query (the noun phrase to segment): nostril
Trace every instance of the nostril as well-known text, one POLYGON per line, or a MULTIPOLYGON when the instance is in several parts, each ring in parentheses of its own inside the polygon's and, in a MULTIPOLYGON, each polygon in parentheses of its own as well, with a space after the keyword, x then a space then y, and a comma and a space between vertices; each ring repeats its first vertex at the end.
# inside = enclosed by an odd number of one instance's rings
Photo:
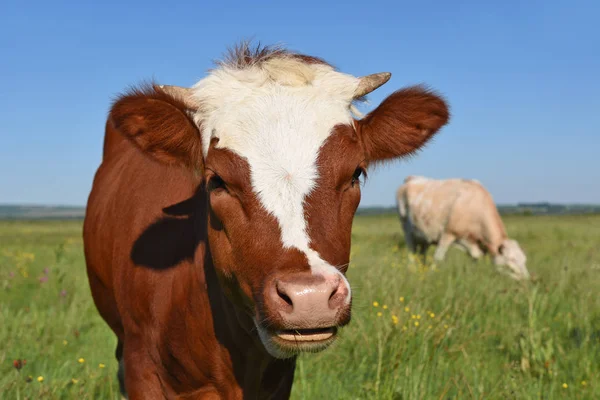
POLYGON ((291 298, 280 290, 278 286, 277 288, 277 295, 290 306, 294 306, 293 305, 291 298))
POLYGON ((332 291, 329 297, 328 302, 330 309, 336 309, 343 306, 346 300, 348 293, 348 289, 344 283, 340 278, 339 282, 332 291))
POLYGON ((329 302, 331 302, 331 301, 338 292, 339 286, 334 289, 329 297, 329 302))

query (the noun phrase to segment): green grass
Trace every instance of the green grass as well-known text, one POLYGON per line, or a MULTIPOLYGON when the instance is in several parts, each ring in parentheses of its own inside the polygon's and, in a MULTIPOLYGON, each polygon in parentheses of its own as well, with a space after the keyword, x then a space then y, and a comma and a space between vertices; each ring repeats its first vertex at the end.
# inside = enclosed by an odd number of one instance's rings
MULTIPOLYGON (((353 288, 353 319, 333 348, 322 353, 303 356, 299 360, 293 392, 293 399, 533 399, 600 399, 600 216, 536 217, 505 217, 509 234, 520 242, 528 256, 528 268, 536 278, 533 283, 518 283, 498 274, 489 260, 474 263, 458 249, 449 251, 446 262, 433 269, 429 262, 409 269, 399 222, 395 216, 361 216, 356 219, 353 234, 352 262, 348 276, 353 288)), ((10 399, 41 398, 118 399, 114 353, 116 340, 95 310, 89 291, 82 250, 81 223, 77 221, 2 221, 0 227, 0 397, 10 399), (27 359, 20 372, 12 365, 15 359, 27 359)))

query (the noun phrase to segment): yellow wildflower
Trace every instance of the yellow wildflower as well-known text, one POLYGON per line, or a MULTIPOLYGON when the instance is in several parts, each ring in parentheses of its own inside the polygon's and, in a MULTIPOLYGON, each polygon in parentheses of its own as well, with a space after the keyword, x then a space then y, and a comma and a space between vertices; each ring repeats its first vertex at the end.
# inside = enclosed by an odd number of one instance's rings
POLYGON ((421 319, 421 316, 419 315, 418 314, 416 318, 418 319, 421 319))
POLYGON ((65 347, 68 343, 68 341, 67 340, 63 340, 63 345, 65 345, 65 347))
POLYGON ((567 383, 563 383, 562 386, 565 390, 566 389, 568 388, 568 384, 567 383))
POLYGON ((392 315, 392 320, 393 324, 398 324, 399 320, 397 316, 396 315, 392 315))
POLYGON ((449 326, 446 324, 444 324, 444 328, 447 329, 448 329, 449 326))
POLYGON ((400 302, 404 302, 404 297, 400 297, 399 300, 400 302))
POLYGON ((433 318, 435 318, 435 314, 432 312, 431 314, 430 312, 430 317, 433 318))
POLYGON ((581 380, 581 385, 584 386, 588 385, 587 384, 587 383, 584 379, 582 382, 581 380))
POLYGON ((381 317, 382 315, 381 311, 380 313, 379 311, 377 314, 378 317, 381 317))
POLYGON ((105 364, 101 363, 99 364, 99 368, 105 368, 105 364))
POLYGON ((374 301, 373 304, 374 307, 378 307, 379 305, 380 304, 376 301, 374 301))
POLYGON ((415 321, 414 324, 417 328, 419 326, 419 322, 417 321, 415 321))
POLYGON ((416 315, 412 314, 411 317, 411 319, 416 319, 416 315))
POLYGON ((406 331, 407 329, 406 325, 405 327, 404 325, 402 328, 403 331, 406 331))
POLYGON ((408 313, 410 310, 410 309, 408 306, 404 308, 404 311, 408 313))
POLYGON ((386 309, 389 307, 387 305, 382 305, 384 306, 381 308, 386 309))
POLYGON ((72 378, 71 381, 73 384, 77 384, 79 381, 78 379, 72 378))
POLYGON ((83 358, 79 358, 78 361, 80 363, 84 363, 85 361, 85 359, 83 358))
POLYGON ((44 381, 44 377, 43 376, 39 376, 37 379, 38 382, 42 382, 44 381))

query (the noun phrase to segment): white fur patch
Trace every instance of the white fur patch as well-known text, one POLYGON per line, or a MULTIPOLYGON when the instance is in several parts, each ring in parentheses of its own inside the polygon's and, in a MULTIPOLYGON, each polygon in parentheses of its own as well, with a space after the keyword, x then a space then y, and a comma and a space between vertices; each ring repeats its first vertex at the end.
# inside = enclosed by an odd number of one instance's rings
POLYGON ((347 288, 348 289, 348 293, 345 300, 346 303, 349 303, 352 297, 351 291, 351 287, 346 277, 338 271, 338 269, 321 259, 320 255, 315 251, 310 249, 304 252, 306 253, 309 264, 311 266, 311 270, 314 275, 320 275, 324 276, 333 275, 339 275, 347 288))
POLYGON ((217 147, 229 149, 249 162, 252 187, 263 207, 278 220, 281 230, 281 240, 285 248, 297 248, 305 253, 314 273, 338 271, 324 261, 311 249, 304 212, 304 200, 315 188, 318 173, 316 162, 320 149, 337 124, 352 124, 351 107, 353 96, 359 82, 358 78, 338 72, 326 65, 305 63, 295 59, 275 59, 241 69, 221 67, 193 86, 194 94, 203 106, 194 118, 202 128, 203 149, 205 158, 212 138, 219 138, 217 147))

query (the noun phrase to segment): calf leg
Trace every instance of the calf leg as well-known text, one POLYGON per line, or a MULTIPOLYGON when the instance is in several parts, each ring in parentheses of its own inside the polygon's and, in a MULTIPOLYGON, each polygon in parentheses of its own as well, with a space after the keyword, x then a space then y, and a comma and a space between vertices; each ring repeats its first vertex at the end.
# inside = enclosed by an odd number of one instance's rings
POLYGON ((436 250, 434 254, 434 259, 436 262, 440 262, 444 260, 447 251, 449 247, 455 240, 455 236, 451 234, 445 233, 441 237, 438 243, 436 250))
POLYGON ((120 359, 118 363, 118 369, 117 376, 122 399, 128 399, 128 398, 125 386, 125 377, 124 360, 120 359))
POLYGON ((125 373, 124 369, 123 350, 123 344, 121 340, 119 340, 117 346, 115 354, 118 361, 118 369, 117 376, 119 384, 119 388, 123 399, 127 399, 127 394, 125 386, 125 373))
POLYGON ((150 358, 147 349, 144 348, 140 340, 136 338, 127 338, 124 344, 123 350, 123 357, 120 362, 119 368, 123 371, 125 387, 127 392, 127 398, 131 400, 162 400, 168 397, 168 394, 164 392, 154 364, 150 358))

